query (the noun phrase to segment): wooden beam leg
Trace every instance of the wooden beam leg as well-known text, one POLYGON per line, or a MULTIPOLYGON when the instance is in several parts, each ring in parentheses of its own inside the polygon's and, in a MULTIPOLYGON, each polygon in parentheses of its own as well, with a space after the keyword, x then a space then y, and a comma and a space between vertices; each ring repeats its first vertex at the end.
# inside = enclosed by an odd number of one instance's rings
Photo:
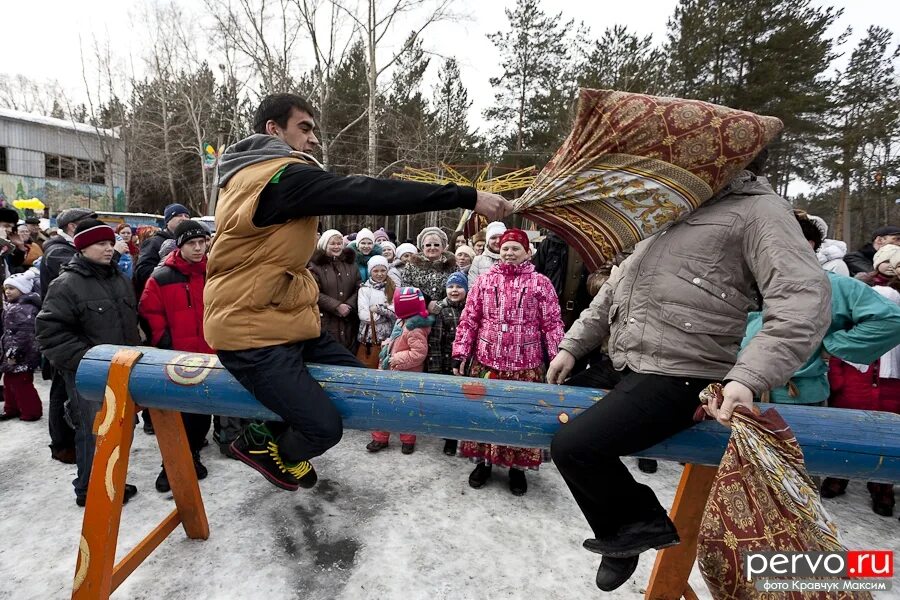
POLYGON ((108 599, 112 589, 112 579, 130 450, 133 438, 135 407, 128 388, 132 366, 143 356, 141 352, 129 348, 117 352, 110 364, 104 402, 95 422, 96 448, 90 478, 72 595, 73 600, 108 599))
POLYGON ((658 551, 656 560, 645 595, 645 600, 679 600, 683 597, 690 597, 693 592, 688 585, 688 580, 696 558, 699 529, 705 505, 717 472, 717 467, 688 464, 684 469, 674 500, 670 516, 678 531, 681 541, 679 545, 658 551))
POLYGON ((209 539, 209 526, 181 414, 180 412, 150 408, 150 412, 163 462, 177 509, 186 534, 191 539, 209 539))

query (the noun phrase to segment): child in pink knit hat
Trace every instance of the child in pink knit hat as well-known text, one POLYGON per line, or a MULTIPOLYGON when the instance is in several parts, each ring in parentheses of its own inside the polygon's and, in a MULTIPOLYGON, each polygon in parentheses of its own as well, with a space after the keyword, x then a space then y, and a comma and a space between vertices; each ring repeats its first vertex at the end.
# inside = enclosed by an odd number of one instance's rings
MULTIPOLYGON (((383 347, 381 353, 381 370, 388 370, 422 372, 428 355, 428 338, 435 319, 428 312, 423 293, 416 287, 406 287, 395 290, 393 298, 394 309, 397 319, 389 340, 383 347)), ((377 431, 372 433, 372 440, 366 447, 369 452, 377 452, 388 447, 390 432, 377 431)), ((411 454, 415 449, 416 436, 412 434, 400 434, 402 454, 411 454)))

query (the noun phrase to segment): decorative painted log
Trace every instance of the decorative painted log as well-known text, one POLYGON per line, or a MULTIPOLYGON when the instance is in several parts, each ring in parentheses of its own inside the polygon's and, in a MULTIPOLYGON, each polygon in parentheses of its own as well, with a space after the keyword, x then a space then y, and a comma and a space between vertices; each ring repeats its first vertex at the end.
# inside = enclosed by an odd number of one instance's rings
MULTIPOLYGON (((362 430, 384 430, 458 439, 465 439, 525 447, 549 447, 554 432, 603 397, 603 391, 582 388, 316 365, 309 365, 310 373, 319 381, 343 415, 345 427, 362 430)), ((810 473, 873 481, 900 483, 900 414, 782 405, 776 407, 793 429, 803 450, 810 473)), ((261 405, 220 365, 215 355, 191 354, 140 347, 144 355, 132 370, 129 388, 134 401, 141 406, 198 413, 278 420, 277 416, 261 405)), ((703 422, 643 452, 639 456, 704 465, 718 465, 730 432, 715 422, 703 422)), ((81 363, 77 376, 78 389, 85 397, 99 402, 103 398, 111 359, 120 346, 103 345, 93 348, 81 363)))

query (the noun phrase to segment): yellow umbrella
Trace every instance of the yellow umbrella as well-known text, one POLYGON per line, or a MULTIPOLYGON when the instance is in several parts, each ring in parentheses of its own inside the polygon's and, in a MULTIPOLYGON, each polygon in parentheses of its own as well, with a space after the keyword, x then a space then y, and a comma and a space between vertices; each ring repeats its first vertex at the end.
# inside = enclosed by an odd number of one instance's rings
POLYGON ((38 198, 34 197, 30 199, 13 200, 13 207, 20 209, 43 210, 45 209, 45 205, 38 198))

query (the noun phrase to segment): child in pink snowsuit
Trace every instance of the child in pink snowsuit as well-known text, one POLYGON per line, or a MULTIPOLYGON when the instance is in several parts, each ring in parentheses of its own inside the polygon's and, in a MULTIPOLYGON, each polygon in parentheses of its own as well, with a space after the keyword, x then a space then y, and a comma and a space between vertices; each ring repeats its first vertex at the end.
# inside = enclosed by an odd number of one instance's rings
MULTIPOLYGON (((530 260, 529 240, 523 231, 511 228, 502 235, 500 249, 501 260, 487 272, 479 276, 470 290, 457 329, 453 347, 454 373, 482 378, 537 382, 544 382, 546 360, 553 360, 565 333, 559 304, 553 285, 547 277, 536 272, 530 260)), ((523 469, 537 469, 543 460, 540 448, 522 448, 466 441, 459 444, 459 454, 478 463, 468 480, 472 488, 481 488, 490 477, 493 465, 509 468, 509 488, 514 495, 523 495, 528 489, 523 469)))
MULTIPOLYGON (((382 348, 380 370, 386 370, 423 372, 428 353, 428 337, 435 318, 429 316, 423 293, 416 287, 398 288, 394 293, 394 311, 398 319, 394 326, 390 339, 382 348)), ((367 451, 376 452, 388 447, 390 432, 377 431, 372 433, 372 440, 367 446, 367 451)), ((400 434, 402 454, 411 454, 415 448, 416 436, 412 434, 400 434)))

